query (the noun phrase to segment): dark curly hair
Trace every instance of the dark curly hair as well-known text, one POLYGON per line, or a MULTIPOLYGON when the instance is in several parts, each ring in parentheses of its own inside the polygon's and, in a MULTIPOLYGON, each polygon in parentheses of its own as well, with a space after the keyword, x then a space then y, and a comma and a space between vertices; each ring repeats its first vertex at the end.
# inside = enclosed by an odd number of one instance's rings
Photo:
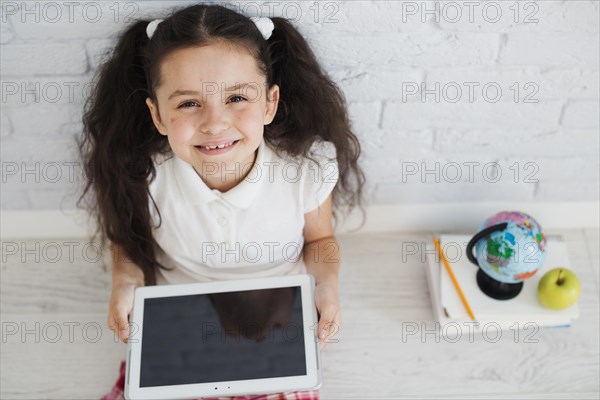
POLYGON ((183 8, 177 8, 159 24, 151 40, 146 35, 147 20, 135 20, 121 33, 107 60, 95 72, 93 89, 84 106, 82 139, 77 142, 85 177, 83 192, 77 202, 77 207, 90 191, 94 195, 86 204, 87 212, 96 219, 95 239, 101 233, 101 247, 105 248, 107 240, 123 249, 128 259, 142 269, 146 285, 156 285, 156 268, 168 269, 157 261, 151 223, 149 183, 157 176, 152 157, 156 154, 172 154, 167 138, 157 132, 145 101, 149 97, 156 101, 155 90, 160 84, 160 63, 170 53, 183 48, 206 46, 219 41, 241 46, 253 55, 270 88, 275 84, 282 88, 279 107, 272 123, 264 127, 264 140, 276 151, 284 151, 290 155, 310 158, 309 151, 313 142, 322 139, 332 142, 336 148, 339 173, 339 180, 332 194, 336 227, 339 207, 346 206, 346 212, 359 205, 365 222, 363 191, 365 176, 358 164, 361 149, 359 141, 352 130, 342 92, 320 67, 312 50, 297 29, 286 18, 272 17, 275 28, 271 37, 266 41, 250 18, 224 6, 213 4, 197 4, 183 8))

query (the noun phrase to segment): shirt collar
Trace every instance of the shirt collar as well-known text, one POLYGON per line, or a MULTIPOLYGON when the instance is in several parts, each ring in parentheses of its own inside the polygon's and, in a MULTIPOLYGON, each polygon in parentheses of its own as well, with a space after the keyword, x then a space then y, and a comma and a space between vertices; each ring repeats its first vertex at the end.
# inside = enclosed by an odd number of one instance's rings
POLYGON ((272 152, 266 143, 263 136, 259 145, 255 163, 244 180, 234 187, 223 193, 216 189, 209 188, 192 166, 174 154, 174 165, 175 179, 179 188, 182 201, 190 205, 200 205, 209 203, 216 200, 224 201, 238 208, 248 208, 259 192, 261 182, 264 181, 265 172, 264 163, 270 161, 272 157, 272 152))

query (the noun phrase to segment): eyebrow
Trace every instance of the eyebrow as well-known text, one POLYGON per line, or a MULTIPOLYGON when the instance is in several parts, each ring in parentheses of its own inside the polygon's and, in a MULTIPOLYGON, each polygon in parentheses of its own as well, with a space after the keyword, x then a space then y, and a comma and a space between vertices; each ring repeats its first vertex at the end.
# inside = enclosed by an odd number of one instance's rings
MULTIPOLYGON (((176 90, 169 96, 168 100, 169 100, 175 97, 185 95, 200 95, 200 93, 196 91, 192 90, 176 90)), ((256 86, 249 83, 236 83, 235 85, 225 88, 225 91, 234 91, 239 89, 248 87, 253 89, 253 90, 257 91, 256 86)))

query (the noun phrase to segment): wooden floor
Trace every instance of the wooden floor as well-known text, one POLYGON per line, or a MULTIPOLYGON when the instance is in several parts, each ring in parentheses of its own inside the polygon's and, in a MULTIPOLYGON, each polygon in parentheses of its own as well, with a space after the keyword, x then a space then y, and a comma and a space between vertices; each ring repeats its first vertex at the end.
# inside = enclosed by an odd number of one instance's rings
MULTIPOLYGON (((423 246, 430 240, 426 234, 359 234, 338 236, 342 249, 341 290, 342 326, 337 343, 330 343, 321 355, 324 371, 321 399, 478 398, 599 398, 600 355, 599 350, 599 230, 557 231, 566 239, 572 264, 584 284, 579 304, 581 316, 571 328, 543 328, 528 338, 523 330, 517 339, 514 331, 505 331, 496 343, 476 334, 473 341, 465 334, 456 344, 436 336, 425 275, 423 254, 407 255, 402 243, 413 242, 423 246), (416 324, 424 334, 406 336, 406 324, 416 324)), ((114 384, 120 360, 124 357, 126 345, 118 342, 106 326, 107 306, 110 290, 110 273, 96 257, 93 245, 86 248, 83 240, 13 241, 3 238, 1 274, 1 310, 2 333, 0 398, 8 399, 98 399, 114 384)))

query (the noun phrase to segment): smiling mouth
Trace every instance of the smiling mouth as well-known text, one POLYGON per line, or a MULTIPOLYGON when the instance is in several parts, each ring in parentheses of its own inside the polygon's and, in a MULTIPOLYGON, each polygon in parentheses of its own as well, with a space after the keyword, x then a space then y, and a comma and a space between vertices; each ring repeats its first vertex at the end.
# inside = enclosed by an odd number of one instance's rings
POLYGON ((229 147, 237 143, 240 140, 237 140, 235 141, 217 146, 202 146, 204 145, 194 146, 202 149, 211 150, 221 149, 229 147))

